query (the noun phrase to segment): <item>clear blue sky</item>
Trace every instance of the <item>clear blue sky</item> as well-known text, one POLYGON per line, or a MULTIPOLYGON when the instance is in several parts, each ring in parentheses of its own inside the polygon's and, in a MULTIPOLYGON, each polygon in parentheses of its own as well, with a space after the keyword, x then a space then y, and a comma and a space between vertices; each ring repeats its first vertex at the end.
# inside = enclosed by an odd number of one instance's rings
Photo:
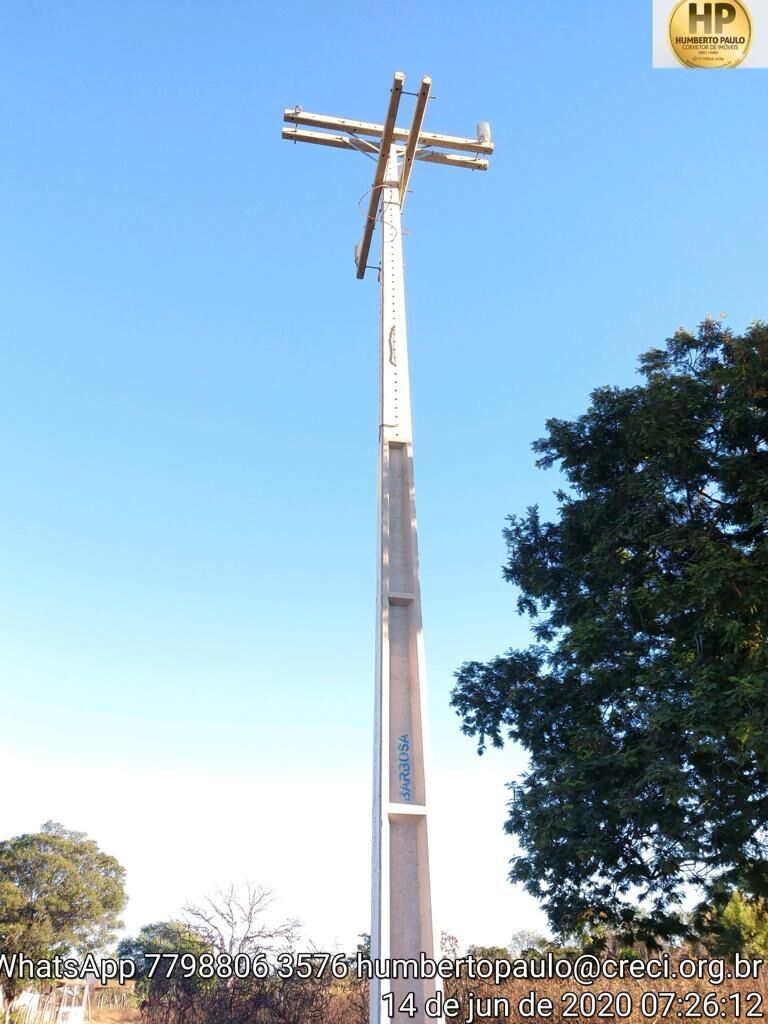
MULTIPOLYGON (((281 852, 281 829, 258 800, 294 780, 294 795, 329 788, 351 838, 328 859, 326 899, 308 923, 333 915, 335 887, 351 902, 329 928, 343 942, 366 927, 375 565, 376 279, 355 280, 352 258, 372 165, 362 156, 279 141, 283 106, 381 121, 393 70, 434 78, 427 129, 470 136, 478 119, 490 120, 497 149, 488 175, 417 165, 406 211, 409 319, 425 633, 435 769, 452 783, 493 787, 483 828, 499 842, 482 869, 505 894, 504 780, 520 771, 521 757, 505 751, 483 772, 448 703, 453 671, 466 658, 485 658, 527 638, 509 586, 501 582, 504 517, 537 502, 549 509, 556 475, 535 470, 530 448, 548 416, 576 416, 594 386, 632 381, 638 353, 721 309, 735 330, 766 313, 766 72, 651 71, 651 3, 595 0, 581 18, 557 5, 526 10, 505 2, 267 4, 178 0, 45 3, 15 0, 0 9, 1 239, 0 250, 0 669, 6 767, 23 790, 0 810, 2 835, 33 829, 47 816, 88 831, 128 864, 132 926, 174 910, 141 895, 209 830, 215 792, 165 835, 162 813, 186 778, 255 779, 251 803, 219 821, 221 844, 281 852), (235 815, 250 840, 225 834, 235 815)), ((233 865, 212 855, 194 871, 202 891, 228 878, 233 865)), ((504 923, 489 920, 487 932, 459 936, 464 941, 504 940, 504 923)), ((462 864, 472 876, 471 835, 461 815, 447 826, 469 842, 462 864)), ((286 813, 295 824, 308 809, 292 805, 286 813)), ((308 847, 323 846, 324 835, 305 834, 308 847)))

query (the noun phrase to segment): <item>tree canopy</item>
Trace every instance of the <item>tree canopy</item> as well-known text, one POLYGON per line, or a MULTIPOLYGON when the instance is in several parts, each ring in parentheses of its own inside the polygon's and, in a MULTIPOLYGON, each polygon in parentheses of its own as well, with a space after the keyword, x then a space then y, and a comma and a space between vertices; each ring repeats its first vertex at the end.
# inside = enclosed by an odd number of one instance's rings
POLYGON ((535 643, 485 662, 467 662, 459 669, 452 699, 465 733, 478 739, 479 750, 517 739, 531 756, 519 799, 510 804, 506 829, 518 838, 522 854, 512 861, 510 876, 543 902, 551 924, 560 934, 610 928, 647 941, 686 932, 682 901, 691 888, 722 904, 737 887, 750 899, 768 897, 768 327, 759 321, 737 337, 709 318, 692 334, 680 328, 662 349, 651 349, 640 358, 641 382, 634 387, 598 387, 585 414, 573 421, 549 419, 546 436, 533 444, 541 468, 560 466, 569 487, 557 491, 556 521, 543 522, 537 506, 509 519, 504 577, 519 588, 518 611, 530 617, 535 643))
POLYGON ((158 961, 154 957, 190 954, 198 961, 202 953, 213 953, 213 947, 193 928, 186 922, 170 920, 143 925, 136 937, 127 937, 121 940, 117 947, 116 953, 119 958, 133 960, 136 966, 137 989, 143 994, 174 1001, 181 1005, 187 1005, 196 994, 212 986, 213 978, 203 978, 196 972, 191 972, 187 967, 177 970, 169 970, 172 960, 158 961))
MULTIPOLYGON (((68 831, 58 824, 47 821, 38 833, 20 835, 0 842, 0 951, 9 957, 17 952, 35 960, 75 951, 98 951, 111 939, 113 930, 121 926, 118 916, 125 904, 124 870, 115 858, 102 852, 95 841, 88 839, 85 833, 68 831)), ((11 997, 18 986, 15 979, 2 974, 0 981, 7 998, 11 997)))

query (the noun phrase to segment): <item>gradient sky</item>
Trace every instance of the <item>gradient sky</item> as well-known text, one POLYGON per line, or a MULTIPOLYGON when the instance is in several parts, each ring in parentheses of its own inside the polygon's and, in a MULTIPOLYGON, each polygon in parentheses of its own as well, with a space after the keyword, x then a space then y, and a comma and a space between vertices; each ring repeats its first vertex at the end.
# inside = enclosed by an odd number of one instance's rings
POLYGON ((766 71, 651 70, 651 2, 594 0, 581 17, 562 5, 375 2, 267 5, 239 0, 149 0, 50 3, 13 0, 0 8, 0 214, 0 659, 2 742, 0 836, 35 830, 48 817, 88 832, 128 868, 128 928, 176 914, 184 901, 246 876, 277 891, 276 912, 301 918, 314 941, 349 948, 369 923, 370 794, 375 567, 376 277, 357 282, 352 262, 373 164, 362 156, 279 141, 283 106, 380 122, 394 70, 434 79, 426 129, 470 136, 478 119, 490 120, 497 149, 488 174, 417 165, 405 214, 408 306, 422 582, 433 754, 435 906, 439 923, 467 943, 507 942, 515 929, 543 923, 533 903, 504 881, 513 841, 503 835, 505 781, 521 773, 525 756, 510 749, 478 758, 447 703, 455 668, 527 641, 511 587, 501 581, 504 517, 537 502, 550 511, 558 475, 535 470, 530 447, 549 416, 577 416, 596 385, 632 383, 639 352, 721 310, 735 331, 766 314, 766 71))

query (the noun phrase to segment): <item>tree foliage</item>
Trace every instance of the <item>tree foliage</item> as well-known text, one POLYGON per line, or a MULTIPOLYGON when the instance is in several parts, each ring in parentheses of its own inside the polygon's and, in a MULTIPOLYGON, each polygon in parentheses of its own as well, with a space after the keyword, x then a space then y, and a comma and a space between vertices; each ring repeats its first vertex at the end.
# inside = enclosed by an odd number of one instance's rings
MULTIPOLYGON (((58 824, 47 821, 38 833, 22 835, 0 842, 0 952, 10 957, 15 953, 36 959, 77 951, 97 951, 110 940, 113 930, 121 926, 118 917, 125 904, 124 870, 115 858, 102 852, 96 843, 83 833, 68 831, 58 824)), ((0 979, 6 999, 10 999, 18 988, 18 981, 3 974, 0 979)))
POLYGON ((557 491, 557 520, 542 521, 537 506, 509 519, 504 577, 519 588, 518 610, 530 618, 536 643, 484 663, 470 662, 460 667, 452 699, 465 733, 500 748, 508 737, 521 742, 531 756, 520 799, 510 805, 506 829, 518 837, 523 854, 512 862, 510 877, 542 901, 553 927, 562 934, 602 927, 648 940, 686 933, 681 904, 687 887, 694 886, 705 896, 739 887, 749 897, 768 897, 768 650, 768 327, 758 321, 738 338, 708 318, 694 335, 679 329, 662 350, 653 349, 641 357, 642 382, 630 388, 602 387, 593 392, 587 412, 574 421, 549 419, 546 436, 534 443, 539 468, 560 465, 570 488, 557 491))
POLYGON ((761 898, 749 898, 737 890, 724 893, 721 900, 698 907, 695 918, 698 933, 705 944, 708 953, 717 956, 727 956, 736 953, 768 961, 768 901, 761 898))
POLYGON ((117 948, 117 957, 133 960, 136 966, 135 976, 137 984, 137 991, 143 996, 150 996, 160 999, 173 999, 180 1004, 191 1001, 195 994, 211 986, 211 980, 202 978, 198 973, 185 969, 168 970, 174 961, 167 959, 157 961, 157 957, 190 954, 198 963, 201 954, 214 952, 205 938, 186 923, 178 921, 162 921, 143 926, 137 936, 122 939, 117 948))

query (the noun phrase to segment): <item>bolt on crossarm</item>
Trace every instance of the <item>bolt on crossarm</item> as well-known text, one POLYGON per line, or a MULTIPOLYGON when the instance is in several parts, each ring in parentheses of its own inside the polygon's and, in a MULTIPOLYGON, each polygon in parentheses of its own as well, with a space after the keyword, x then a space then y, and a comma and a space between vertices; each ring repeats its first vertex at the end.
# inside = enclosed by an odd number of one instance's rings
MULTIPOLYGON (((364 153, 375 158, 375 170, 361 240, 354 251, 357 278, 365 277, 375 226, 381 222, 381 261, 380 268, 378 512, 376 664, 375 678, 371 958, 382 965, 394 958, 440 958, 439 939, 432 914, 427 819, 428 815, 426 697, 415 507, 410 394, 404 292, 401 213, 414 163, 426 162, 486 171, 493 148, 487 123, 480 123, 475 139, 424 132, 423 127, 432 81, 422 77, 408 130, 395 125, 406 78, 399 71, 394 77, 384 122, 380 124, 304 112, 300 107, 285 109, 282 138, 364 153)), ((424 1003, 438 992, 439 981, 423 978, 372 978, 369 1020, 425 1021, 424 1003)))

